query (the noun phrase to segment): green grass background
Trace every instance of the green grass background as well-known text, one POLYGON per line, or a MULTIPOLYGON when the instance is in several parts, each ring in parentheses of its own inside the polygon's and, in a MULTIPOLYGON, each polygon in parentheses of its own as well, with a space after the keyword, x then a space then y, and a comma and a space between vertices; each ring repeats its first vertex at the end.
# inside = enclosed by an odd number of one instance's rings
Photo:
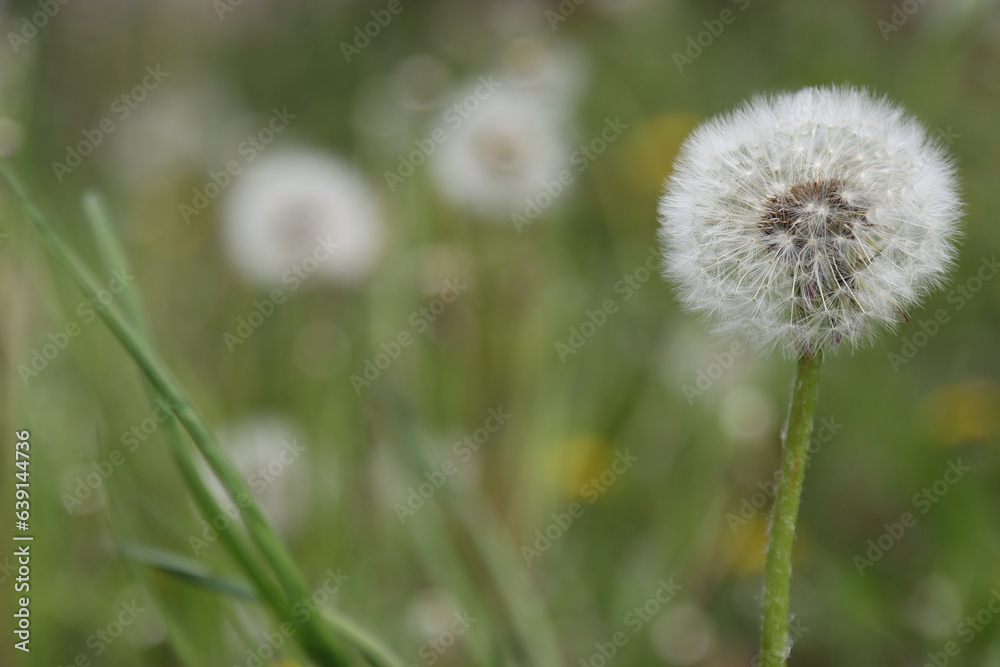
MULTIPOLYGON (((967 205, 959 262, 950 284, 872 348, 827 359, 816 413, 843 426, 811 459, 803 500, 791 605, 804 632, 793 652, 793 666, 922 665, 952 640, 962 649, 948 664, 1000 665, 1000 621, 986 622, 968 643, 958 624, 985 607, 999 580, 1000 283, 992 276, 966 298, 958 292, 999 250, 1000 8, 996 2, 928 0, 891 33, 879 27, 897 11, 891 2, 695 2, 583 2, 552 30, 546 16, 558 3, 524 4, 515 35, 579 47, 588 62, 588 80, 567 130, 578 144, 598 136, 607 118, 619 117, 629 126, 538 221, 519 234, 511 223, 481 224, 441 199, 426 167, 393 193, 382 180, 403 147, 440 123, 440 107, 414 115, 390 142, 357 130, 359 99, 415 53, 443 60, 458 83, 495 70, 516 51, 510 32, 498 28, 499 3, 404 0, 402 12, 348 64, 340 46, 385 3, 246 1, 219 19, 210 2, 75 2, 65 5, 20 54, 0 43, 1 111, 24 127, 17 165, 74 246, 97 267, 97 254, 78 205, 85 188, 97 186, 112 200, 162 354, 212 421, 221 426, 249 413, 282 412, 300 423, 309 443, 310 502, 304 528, 289 543, 313 586, 338 568, 351 577, 334 596, 334 605, 379 633, 409 661, 421 663, 420 601, 443 591, 480 620, 436 664, 526 664, 503 602, 503 587, 527 586, 543 601, 568 665, 578 665, 625 626, 626 615, 671 578, 683 588, 608 664, 747 666, 756 650, 766 508, 734 532, 728 521, 774 472, 792 364, 745 353, 690 404, 684 391, 731 343, 712 338, 656 275, 625 301, 614 285, 646 262, 656 237, 655 202, 680 142, 698 120, 734 106, 755 92, 845 82, 872 87, 904 105, 952 144, 967 205), (231 355, 221 339, 264 293, 239 281, 219 250, 217 201, 186 226, 176 209, 208 178, 205 170, 179 170, 141 188, 125 188, 107 172, 115 133, 60 184, 49 165, 157 62, 172 75, 152 96, 211 75, 241 99, 254 128, 281 106, 298 115, 291 129, 297 142, 349 156, 370 177, 390 224, 386 250, 371 279, 351 289, 306 285, 231 355), (511 419, 430 504, 401 526, 393 507, 452 447, 501 405, 511 419), (349 380, 454 273, 469 288, 359 397, 349 380), (518 550, 575 501, 587 509, 527 568, 518 550), (555 347, 609 297, 620 307, 579 351, 561 361, 555 347), (917 524, 861 576, 854 560, 907 510, 917 514, 917 524), (581 486, 612 463, 619 449, 639 460, 592 505, 581 486), (923 514, 912 500, 959 459, 972 469, 923 514), (680 72, 673 57, 726 9, 736 18, 680 72), (940 308, 951 320, 896 370, 890 360, 940 308), (499 536, 513 565, 505 582, 492 579, 476 543, 499 536), (725 424, 748 398, 763 431, 737 438, 725 424), (709 632, 709 646, 694 663, 669 659, 700 632, 709 632)), ((69 665, 81 652, 98 665, 239 665, 270 625, 254 604, 231 599, 123 559, 114 546, 124 538, 190 557, 189 539, 202 525, 156 433, 140 445, 81 512, 68 513, 60 498, 150 412, 130 361, 97 320, 26 387, 16 368, 71 319, 83 297, 48 256, 5 191, 0 194, 0 340, 3 507, 12 506, 14 430, 32 432, 33 650, 27 657, 12 649, 9 612, 0 617, 0 664, 69 665), (134 598, 148 610, 99 657, 87 640, 134 598)), ((4 36, 39 8, 24 1, 5 7, 4 36)), ((214 573, 236 576, 220 544, 202 554, 214 573)), ((11 512, 4 511, 0 541, 10 545, 11 512)), ((15 601, 9 578, 0 589, 5 611, 15 601)))

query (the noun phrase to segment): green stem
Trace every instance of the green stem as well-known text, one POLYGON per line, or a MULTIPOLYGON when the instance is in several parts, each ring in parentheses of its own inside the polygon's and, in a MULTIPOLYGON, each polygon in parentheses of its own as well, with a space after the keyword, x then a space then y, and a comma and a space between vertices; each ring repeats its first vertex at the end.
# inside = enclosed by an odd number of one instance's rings
MULTIPOLYGON (((205 483, 198 469, 193 452, 189 448, 183 431, 172 414, 168 414, 163 426, 164 437, 177 464, 194 497, 196 504, 207 522, 224 515, 224 509, 205 483)), ((282 591, 259 561, 247 539, 236 526, 218 533, 243 570, 254 583, 261 597, 282 620, 290 616, 290 605, 286 602, 282 591)), ((106 269, 129 268, 124 250, 115 234, 111 213, 103 197, 94 191, 84 194, 83 205, 106 269)), ((152 345, 150 328, 133 285, 126 285, 121 295, 123 312, 145 338, 148 344, 152 345)), ((151 404, 158 394, 143 376, 144 386, 151 404)))
POLYGON ((784 438, 782 460, 777 492, 772 512, 764 580, 762 637, 761 642, 761 667, 784 667, 790 650, 788 641, 789 599, 793 544, 815 407, 817 399, 822 353, 802 353, 798 362, 784 438))
POLYGON ((517 547, 512 544, 493 508, 482 498, 473 493, 459 495, 448 493, 446 498, 465 530, 495 586, 502 606, 532 665, 561 665, 563 661, 556 632, 549 618, 545 603, 537 593, 520 559, 517 547))

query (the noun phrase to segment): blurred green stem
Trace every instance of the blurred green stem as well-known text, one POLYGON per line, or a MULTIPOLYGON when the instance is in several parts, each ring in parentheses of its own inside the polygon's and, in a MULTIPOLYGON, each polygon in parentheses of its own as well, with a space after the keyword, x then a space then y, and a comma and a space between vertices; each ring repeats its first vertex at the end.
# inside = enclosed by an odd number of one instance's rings
POLYGON ((519 556, 517 547, 510 541, 499 518, 486 500, 477 494, 471 493, 456 497, 449 493, 446 497, 492 579, 511 624, 532 665, 560 665, 564 663, 555 629, 550 619, 544 602, 538 594, 519 556))
MULTIPOLYGON (((486 498, 474 488, 464 492, 446 484, 441 490, 445 505, 461 526, 484 570, 492 582, 502 609, 530 665, 544 666, 564 664, 557 634, 543 599, 533 588, 533 583, 521 560, 518 549, 509 538, 500 518, 486 498)), ((435 460, 422 438, 411 433, 410 444, 401 448, 401 453, 415 470, 433 468, 435 460)), ((439 542, 444 545, 447 541, 442 537, 439 542)))
MULTIPOLYGON (((223 516, 225 510, 203 480, 180 425, 172 414, 168 414, 163 426, 163 434, 174 460, 194 497, 195 502, 209 524, 213 517, 223 516)), ((260 596, 281 619, 290 616, 290 608, 273 578, 256 556, 245 535, 235 527, 231 526, 218 534, 247 576, 253 581, 260 596)), ((88 191, 83 198, 83 207, 97 242, 98 248, 106 269, 128 268, 127 258, 115 234, 111 213, 104 199, 96 192, 88 191)), ((148 323, 133 285, 126 285, 121 295, 123 312, 144 336, 149 345, 153 345, 148 323)), ((146 392, 151 403, 158 394, 143 376, 146 392)))
POLYGON ((822 358, 822 353, 802 353, 798 360, 788 419, 785 430, 780 475, 771 518, 764 583, 761 649, 761 667, 784 667, 790 650, 788 642, 789 600, 793 544, 805 470, 808 446, 812 430, 822 358))

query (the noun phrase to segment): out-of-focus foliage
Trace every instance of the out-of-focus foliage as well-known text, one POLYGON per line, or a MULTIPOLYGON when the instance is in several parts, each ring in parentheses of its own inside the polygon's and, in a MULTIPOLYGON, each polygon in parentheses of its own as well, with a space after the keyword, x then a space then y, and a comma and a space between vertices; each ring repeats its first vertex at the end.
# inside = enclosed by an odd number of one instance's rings
MULTIPOLYGON (((872 87, 912 110, 956 155, 968 209, 955 279, 872 349, 826 360, 800 523, 792 598, 795 666, 922 665, 954 641, 956 665, 1000 662, 1000 623, 988 605, 1000 586, 1000 451, 1000 306, 997 156, 1000 152, 1000 6, 988 0, 877 2, 587 0, 583 2, 336 2, 55 0, 8 3, 0 25, 0 139, 70 240, 96 268, 100 262, 78 206, 83 191, 96 185, 115 203, 132 272, 103 279, 133 284, 144 296, 160 351, 220 432, 322 599, 375 631, 414 665, 530 665, 526 644, 554 638, 565 665, 620 665, 747 666, 756 651, 766 520, 792 366, 711 337, 694 317, 682 312, 658 273, 655 202, 682 140, 698 122, 758 92, 843 82, 872 87), (343 269, 324 271, 294 262, 269 285, 253 277, 280 247, 312 253, 322 229, 336 235, 343 269), (319 177, 255 181, 251 167, 283 156, 319 177), (231 220, 234 210, 281 231, 255 240, 231 220)), ((117 547, 125 540, 200 560, 222 577, 237 571, 189 501, 157 430, 162 411, 147 404, 132 365, 63 272, 53 264, 5 192, 0 193, 0 342, 4 453, 15 429, 31 429, 33 448, 33 652, 24 657, 2 642, 0 663, 34 665, 252 664, 274 627, 254 603, 205 590, 124 558, 117 547), (124 628, 116 628, 123 606, 143 607, 124 628)), ((295 664, 302 657, 281 649, 262 663, 295 664)), ((12 456, 0 464, 8 507, 12 456)))

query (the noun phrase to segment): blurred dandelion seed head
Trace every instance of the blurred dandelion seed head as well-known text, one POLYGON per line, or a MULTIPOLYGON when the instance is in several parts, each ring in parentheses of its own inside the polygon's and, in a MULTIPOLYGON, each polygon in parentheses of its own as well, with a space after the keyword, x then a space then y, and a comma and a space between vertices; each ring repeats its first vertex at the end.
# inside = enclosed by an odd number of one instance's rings
POLYGON ((507 221, 511 212, 522 209, 525 199, 537 195, 542 183, 558 178, 560 171, 568 165, 569 149, 563 138, 562 107, 539 95, 507 87, 502 82, 497 89, 473 103, 474 94, 459 97, 466 100, 465 116, 446 142, 432 157, 432 168, 437 185, 443 194, 456 205, 492 219, 507 221))
POLYGON ((232 263, 247 281, 265 286, 278 286, 287 281, 287 274, 309 257, 317 259, 313 272, 319 279, 337 283, 354 283, 366 277, 377 259, 383 238, 383 223, 375 197, 367 182, 355 168, 339 158, 301 149, 266 154, 256 159, 231 188, 224 203, 222 226, 222 244, 232 263))
POLYGON ((736 111, 711 119, 696 129, 683 146, 659 208, 665 252, 665 275, 678 285, 683 305, 706 315, 720 334, 740 333, 765 350, 780 348, 788 355, 846 344, 853 348, 871 342, 880 326, 890 327, 929 290, 941 283, 955 256, 956 223, 961 209, 952 162, 919 124, 899 108, 861 89, 829 87, 755 98, 736 111))

